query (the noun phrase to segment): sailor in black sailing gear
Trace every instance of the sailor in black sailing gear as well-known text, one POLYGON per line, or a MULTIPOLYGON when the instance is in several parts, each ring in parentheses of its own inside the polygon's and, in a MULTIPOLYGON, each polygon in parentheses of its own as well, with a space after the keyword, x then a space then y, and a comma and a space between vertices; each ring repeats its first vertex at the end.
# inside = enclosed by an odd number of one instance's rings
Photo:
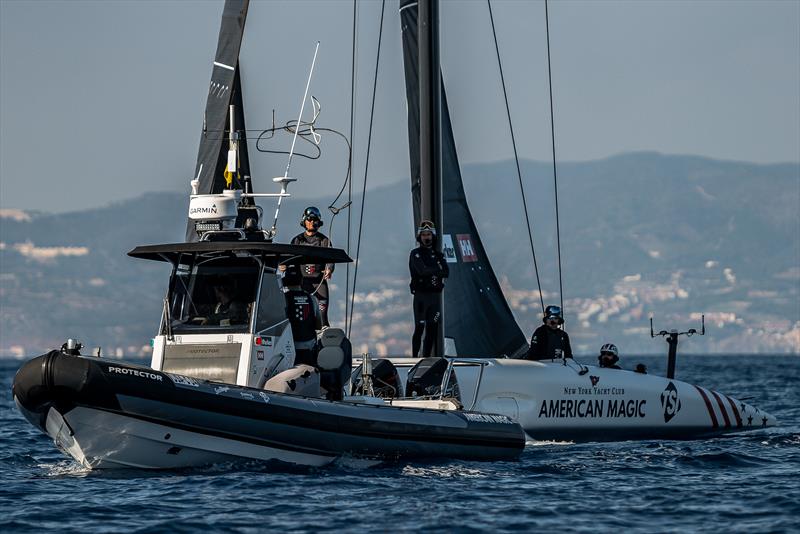
POLYGON ((409 259, 409 266, 411 278, 410 288, 413 295, 413 307, 415 327, 412 338, 412 357, 418 357, 422 343, 423 332, 425 334, 421 357, 425 358, 430 356, 436 340, 441 316, 440 300, 439 295, 444 287, 443 279, 449 277, 449 268, 443 255, 435 249, 436 230, 432 221, 422 220, 418 228, 416 239, 421 245, 411 251, 409 259))
POLYGON ((568 334, 560 327, 564 323, 562 311, 559 306, 550 305, 546 307, 543 319, 544 324, 535 330, 532 336, 530 347, 524 359, 533 360, 544 360, 566 358, 573 358, 568 334))
POLYGON ((285 293, 287 316, 291 326, 295 349, 295 360, 294 365, 306 364, 307 365, 316 366, 316 359, 314 351, 316 343, 316 331, 319 327, 318 307, 315 298, 302 288, 302 276, 297 266, 289 266, 284 270, 283 283, 285 293))
POLYGON ((616 365, 619 360, 618 350, 615 344, 607 343, 601 347, 599 357, 598 355, 599 366, 604 368, 617 369, 621 369, 621 366, 616 365))
MULTIPOLYGON (((302 278, 302 288, 316 297, 321 324, 324 328, 329 326, 328 313, 329 290, 327 281, 331 278, 334 268, 334 264, 308 264, 301 266, 302 278)), ((323 224, 320 211, 317 207, 310 206, 305 209, 300 222, 305 231, 292 238, 291 245, 307 245, 325 247, 331 247, 331 243, 328 237, 321 233, 319 229, 323 224)))

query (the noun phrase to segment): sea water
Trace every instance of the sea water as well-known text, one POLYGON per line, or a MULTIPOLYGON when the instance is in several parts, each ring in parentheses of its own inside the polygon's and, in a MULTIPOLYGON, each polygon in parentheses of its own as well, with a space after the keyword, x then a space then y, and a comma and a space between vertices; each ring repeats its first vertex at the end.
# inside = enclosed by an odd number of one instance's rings
MULTIPOLYGON (((692 441, 637 441, 583 444, 530 442, 518 462, 414 462, 365 467, 354 461, 342 461, 325 468, 305 468, 251 461, 170 472, 85 470, 54 448, 52 441, 32 426, 18 413, 11 396, 12 377, 22 362, 0 361, 0 532, 54 530, 65 532, 152 532, 377 531, 558 531, 597 532, 619 530, 630 532, 800 532, 800 356, 679 356, 676 376, 748 401, 778 418, 780 426, 739 435, 692 441)), ((622 358, 627 369, 641 361, 654 373, 663 374, 664 357, 622 358)))

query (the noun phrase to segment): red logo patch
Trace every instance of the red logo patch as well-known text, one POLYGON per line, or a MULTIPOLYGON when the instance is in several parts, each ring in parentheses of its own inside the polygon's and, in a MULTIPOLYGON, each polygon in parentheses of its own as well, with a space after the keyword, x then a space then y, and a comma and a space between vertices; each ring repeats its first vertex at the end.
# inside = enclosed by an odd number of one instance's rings
POLYGON ((462 262, 474 262, 478 260, 477 255, 471 241, 471 237, 470 234, 457 234, 456 237, 459 247, 461 255, 462 262))

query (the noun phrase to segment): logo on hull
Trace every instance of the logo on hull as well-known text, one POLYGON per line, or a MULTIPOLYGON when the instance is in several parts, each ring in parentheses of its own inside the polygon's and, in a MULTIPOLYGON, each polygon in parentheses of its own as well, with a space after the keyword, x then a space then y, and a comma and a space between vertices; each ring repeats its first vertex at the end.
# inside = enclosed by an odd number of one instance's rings
POLYGON ((664 422, 667 423, 677 415, 681 408, 681 402, 678 396, 678 391, 674 384, 671 381, 662 393, 660 397, 662 408, 663 408, 664 422))
POLYGON ((120 374, 128 376, 134 376, 142 378, 148 378, 148 379, 161 382, 163 380, 162 376, 157 374, 138 370, 129 368, 125 368, 110 366, 107 369, 109 373, 113 373, 120 374))

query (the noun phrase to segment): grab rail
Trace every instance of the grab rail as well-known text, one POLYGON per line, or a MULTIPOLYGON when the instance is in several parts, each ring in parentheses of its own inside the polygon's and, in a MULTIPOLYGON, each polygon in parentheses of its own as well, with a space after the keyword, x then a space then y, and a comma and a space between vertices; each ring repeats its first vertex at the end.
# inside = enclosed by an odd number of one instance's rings
POLYGON ((448 365, 441 382, 440 387, 439 400, 443 400, 449 384, 453 368, 457 362, 463 365, 472 366, 480 366, 479 375, 477 379, 473 396, 473 401, 470 407, 467 411, 472 411, 477 403, 479 390, 481 385, 485 367, 491 363, 486 360, 478 360, 466 358, 447 358, 448 362, 448 365))

